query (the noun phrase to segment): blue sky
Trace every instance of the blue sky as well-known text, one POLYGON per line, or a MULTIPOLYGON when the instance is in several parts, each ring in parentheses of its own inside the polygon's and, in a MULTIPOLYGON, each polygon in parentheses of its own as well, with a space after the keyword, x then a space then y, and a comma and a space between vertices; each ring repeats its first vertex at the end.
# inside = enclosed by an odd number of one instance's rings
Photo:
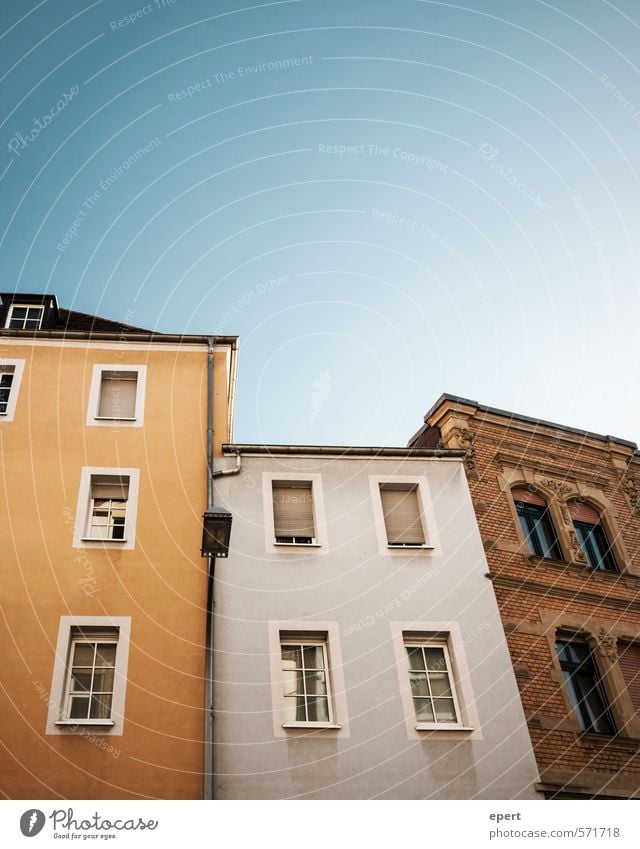
POLYGON ((444 390, 487 404, 638 441, 638 227, 640 104, 637 61, 640 9, 632 0, 425 2, 418 0, 292 0, 274 3, 137 0, 4 1, 1 8, 0 245, 4 291, 53 291, 64 306, 163 331, 238 334, 241 348, 235 436, 236 441, 402 445, 420 425, 424 413, 444 390))

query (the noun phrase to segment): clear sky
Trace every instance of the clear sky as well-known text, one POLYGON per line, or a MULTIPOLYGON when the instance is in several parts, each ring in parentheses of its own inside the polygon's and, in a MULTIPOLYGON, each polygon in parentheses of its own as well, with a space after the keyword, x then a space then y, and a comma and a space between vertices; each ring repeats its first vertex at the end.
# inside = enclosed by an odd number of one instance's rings
POLYGON ((278 2, 179 0, 41 0, 2 0, 0 7, 0 166, 2 290, 55 293, 61 305, 161 331, 240 335, 240 363, 235 434, 236 441, 404 445, 443 390, 517 412, 640 441, 638 374, 640 103, 640 5, 634 0, 460 0, 285 0, 278 2))

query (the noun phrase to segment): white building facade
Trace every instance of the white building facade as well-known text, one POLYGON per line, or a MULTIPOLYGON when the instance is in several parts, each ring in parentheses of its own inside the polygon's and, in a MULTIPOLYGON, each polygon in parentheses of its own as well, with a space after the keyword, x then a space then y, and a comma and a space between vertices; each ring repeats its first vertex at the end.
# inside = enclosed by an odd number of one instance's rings
POLYGON ((491 583, 462 463, 462 452, 452 451, 225 445, 226 455, 240 454, 240 473, 216 478, 216 501, 234 513, 229 558, 217 562, 215 585, 214 666, 214 797, 221 799, 512 799, 541 799, 536 791, 537 769, 491 583))

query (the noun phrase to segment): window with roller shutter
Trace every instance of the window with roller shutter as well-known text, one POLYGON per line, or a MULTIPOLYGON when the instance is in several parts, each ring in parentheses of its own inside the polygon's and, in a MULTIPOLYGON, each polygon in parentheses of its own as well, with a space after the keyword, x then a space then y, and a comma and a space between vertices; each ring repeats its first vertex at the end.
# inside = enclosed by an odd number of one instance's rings
POLYGON ((138 373, 134 371, 103 371, 101 379, 100 398, 98 417, 119 420, 135 419, 136 405, 136 396, 138 381, 138 373))
POLYGON ((316 537, 312 483, 304 481, 273 481, 273 505, 275 542, 279 544, 311 545, 316 543, 316 537))
POLYGON ((634 709, 640 712, 640 644, 619 643, 618 663, 623 675, 629 696, 634 709))
POLYGON ((388 484, 380 484, 380 493, 388 545, 395 547, 423 547, 426 542, 419 501, 417 485, 388 484))

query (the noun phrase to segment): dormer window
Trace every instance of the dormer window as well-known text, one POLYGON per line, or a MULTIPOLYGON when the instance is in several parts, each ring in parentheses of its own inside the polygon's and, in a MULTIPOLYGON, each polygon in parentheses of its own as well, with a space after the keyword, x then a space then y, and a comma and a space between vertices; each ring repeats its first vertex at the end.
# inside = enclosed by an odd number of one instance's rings
POLYGON ((44 314, 44 305, 32 305, 15 303, 11 305, 8 313, 6 323, 6 328, 21 330, 37 330, 41 328, 44 314))

